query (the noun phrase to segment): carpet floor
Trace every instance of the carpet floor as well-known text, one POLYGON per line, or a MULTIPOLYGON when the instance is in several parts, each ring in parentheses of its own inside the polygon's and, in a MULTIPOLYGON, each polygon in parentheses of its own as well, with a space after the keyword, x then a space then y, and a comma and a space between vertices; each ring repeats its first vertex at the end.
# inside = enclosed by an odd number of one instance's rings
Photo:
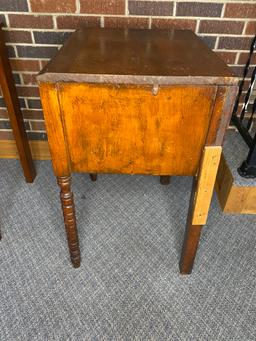
POLYGON ((178 266, 192 180, 187 177, 173 177, 169 186, 160 186, 158 177, 140 176, 101 175, 96 183, 92 183, 87 174, 74 174, 73 179, 82 262, 80 269, 73 269, 70 263, 59 201, 59 192, 49 161, 36 162, 37 178, 32 185, 24 183, 18 160, 0 160, 0 224, 3 238, 0 244, 0 341, 35 340, 188 340, 247 340, 256 340, 256 216, 241 216, 223 215, 214 196, 207 224, 204 228, 193 272, 191 276, 180 276, 178 266))

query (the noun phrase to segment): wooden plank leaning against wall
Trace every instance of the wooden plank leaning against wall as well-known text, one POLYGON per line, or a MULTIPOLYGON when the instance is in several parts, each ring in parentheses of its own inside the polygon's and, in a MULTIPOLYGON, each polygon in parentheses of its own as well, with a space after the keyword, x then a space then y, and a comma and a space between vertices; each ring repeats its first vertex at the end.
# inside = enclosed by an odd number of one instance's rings
MULTIPOLYGON (((36 174, 33 162, 23 120, 22 114, 19 106, 19 102, 16 89, 14 83, 11 69, 9 61, 7 55, 7 51, 5 45, 4 38, 4 34, 2 30, 2 26, 0 23, 0 84, 3 95, 6 105, 15 141, 17 148, 18 153, 23 170, 26 182, 31 183, 34 179, 36 174)), ((0 146, 4 144, 2 143, 0 146)))

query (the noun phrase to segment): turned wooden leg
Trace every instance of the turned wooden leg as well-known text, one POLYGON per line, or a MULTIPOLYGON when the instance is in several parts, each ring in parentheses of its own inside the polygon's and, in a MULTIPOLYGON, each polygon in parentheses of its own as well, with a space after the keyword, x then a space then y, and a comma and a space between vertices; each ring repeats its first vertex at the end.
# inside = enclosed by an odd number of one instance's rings
POLYGON ((200 238, 202 226, 206 223, 207 219, 216 177, 222 149, 220 146, 205 146, 198 174, 198 176, 194 179, 189 208, 186 229, 180 261, 180 272, 183 274, 190 274, 192 270, 200 238))
POLYGON ((160 182, 162 185, 166 185, 170 184, 170 178, 172 177, 168 176, 160 176, 160 182))
POLYGON ((95 173, 90 173, 90 177, 93 182, 95 182, 97 179, 97 174, 95 173))
POLYGON ((64 176, 62 177, 57 177, 57 181, 59 186, 61 190, 60 192, 60 196, 62 207, 63 214, 68 243, 71 260, 72 264, 76 268, 80 266, 80 253, 78 237, 76 223, 75 210, 73 198, 73 194, 71 190, 71 176, 64 176))

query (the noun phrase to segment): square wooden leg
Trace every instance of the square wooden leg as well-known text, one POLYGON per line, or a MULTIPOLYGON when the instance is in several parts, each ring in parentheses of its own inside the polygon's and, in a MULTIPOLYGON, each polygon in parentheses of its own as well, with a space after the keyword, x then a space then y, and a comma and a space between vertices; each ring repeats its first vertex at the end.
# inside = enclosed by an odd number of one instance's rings
POLYGON ((94 182, 97 181, 97 174, 95 173, 90 173, 91 182, 92 181, 94 182))
POLYGON ((183 274, 190 274, 192 270, 201 233, 202 226, 206 223, 216 177, 221 154, 222 148, 219 146, 205 146, 199 170, 198 175, 194 180, 191 196, 186 229, 180 261, 180 272, 183 274))
POLYGON ((64 176, 62 177, 57 177, 57 181, 59 186, 61 190, 60 192, 60 196, 62 207, 63 214, 68 243, 71 260, 72 264, 76 268, 80 266, 80 253, 78 237, 76 223, 75 209, 73 197, 73 194, 71 190, 71 176, 64 176))

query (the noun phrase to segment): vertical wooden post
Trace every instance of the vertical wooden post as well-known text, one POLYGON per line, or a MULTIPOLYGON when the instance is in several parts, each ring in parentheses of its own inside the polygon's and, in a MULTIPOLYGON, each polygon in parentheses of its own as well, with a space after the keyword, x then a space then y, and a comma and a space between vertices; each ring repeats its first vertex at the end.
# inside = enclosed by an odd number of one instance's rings
POLYGON ((64 220, 66 231, 69 248, 70 255, 72 264, 76 268, 80 266, 80 253, 78 237, 76 223, 75 208, 73 198, 73 194, 71 190, 71 180, 70 176, 62 176, 57 178, 57 182, 61 190, 60 193, 60 197, 61 201, 64 220))
POLYGON ((17 94, 12 75, 10 64, 8 59, 2 30, 0 24, 0 83, 3 95, 6 105, 9 117, 13 132, 20 158, 21 163, 26 181, 30 183, 35 179, 36 174, 26 133, 21 111, 19 106, 19 102, 17 94))
POLYGON ((199 242, 202 226, 206 223, 217 173, 218 167, 220 160, 222 149, 220 146, 206 146, 204 149, 199 170, 198 175, 194 180, 191 196, 186 229, 182 251, 180 262, 180 272, 183 274, 187 274, 191 273, 199 242))

